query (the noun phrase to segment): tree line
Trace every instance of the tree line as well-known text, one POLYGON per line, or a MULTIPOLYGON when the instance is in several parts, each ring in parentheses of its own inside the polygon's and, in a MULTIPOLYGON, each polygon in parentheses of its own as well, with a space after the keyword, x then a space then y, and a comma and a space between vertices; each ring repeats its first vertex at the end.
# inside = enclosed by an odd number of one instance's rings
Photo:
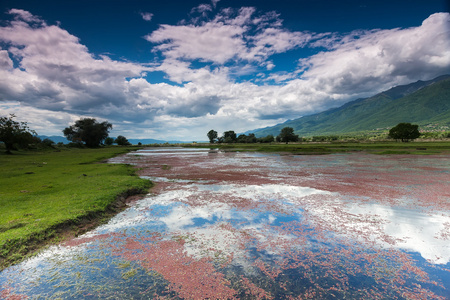
MULTIPOLYGON (((109 133, 113 126, 108 122, 99 122, 93 118, 82 118, 74 123, 74 124, 62 130, 65 137, 72 142, 72 146, 100 147, 100 145, 111 145, 114 143, 123 146, 131 144, 126 137, 120 135, 115 139, 109 137, 109 133)), ((19 148, 26 148, 31 144, 42 144, 48 146, 53 146, 54 142, 47 138, 42 140, 38 137, 36 132, 28 127, 27 122, 19 122, 13 119, 17 117, 13 114, 10 114, 10 116, 0 117, 0 142, 3 142, 7 153, 10 154, 12 150, 16 150, 19 148)))
MULTIPOLYGON (((303 139, 294 133, 294 129, 291 127, 284 127, 276 137, 272 135, 268 135, 265 137, 257 138, 253 132, 247 135, 241 133, 238 137, 234 131, 228 131, 224 132, 223 136, 219 137, 217 131, 211 129, 207 134, 210 143, 260 143, 283 142, 287 144, 290 142, 302 142, 303 139)), ((414 125, 410 123, 399 123, 399 124, 390 129, 388 136, 389 138, 406 142, 416 139, 421 136, 421 134, 418 129, 418 125, 414 125)), ((332 136, 314 136, 307 140, 314 142, 327 142, 340 140, 338 136, 330 135, 332 136)))
POLYGON ((208 132, 207 135, 210 143, 270 143, 275 141, 288 143, 289 142, 296 142, 301 141, 300 137, 294 133, 294 129, 291 127, 286 127, 281 130, 279 135, 275 137, 272 135, 268 135, 264 137, 257 138, 254 133, 237 135, 233 130, 225 131, 221 137, 219 137, 217 131, 213 130, 213 129, 208 132))
MULTIPOLYGON (((126 137, 120 135, 115 139, 109 137, 109 133, 113 126, 112 124, 106 121, 100 122, 93 118, 83 118, 78 120, 72 125, 62 130, 65 137, 75 145, 91 147, 98 147, 101 145, 111 145, 115 143, 119 145, 131 145, 126 137)), ((28 127, 27 122, 18 122, 14 120, 15 115, 11 114, 10 116, 0 117, 0 142, 4 143, 7 154, 18 148, 25 148, 31 144, 37 144, 39 143, 50 146, 55 143, 49 139, 40 140, 36 132, 28 127)), ((284 127, 276 137, 269 135, 260 138, 256 137, 254 133, 237 135, 233 130, 224 132, 219 138, 217 131, 212 129, 207 134, 210 143, 262 143, 281 142, 285 143, 302 141, 302 138, 296 135, 292 127, 284 127)), ((418 129, 418 125, 414 125, 410 123, 401 123, 390 129, 388 137, 399 141, 406 142, 416 139, 421 135, 418 129)))

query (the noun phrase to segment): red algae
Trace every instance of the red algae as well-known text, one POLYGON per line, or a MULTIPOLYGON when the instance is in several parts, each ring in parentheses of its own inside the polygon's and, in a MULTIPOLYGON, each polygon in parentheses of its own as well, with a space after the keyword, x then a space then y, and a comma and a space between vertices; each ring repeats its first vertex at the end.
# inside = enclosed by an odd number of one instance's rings
MULTIPOLYGON (((448 211, 449 205, 447 187, 450 178, 443 168, 418 166, 415 173, 397 166, 394 170, 386 167, 396 162, 389 158, 367 164, 366 157, 360 156, 344 168, 337 168, 331 161, 335 158, 312 157, 313 162, 304 160, 305 166, 298 169, 292 167, 299 159, 295 157, 282 157, 286 167, 274 168, 262 158, 243 158, 243 165, 240 169, 226 158, 237 154, 216 153, 214 157, 196 156, 160 156, 159 161, 171 166, 170 172, 149 164, 140 170, 142 175, 168 178, 176 181, 162 182, 154 192, 161 194, 182 188, 193 193, 176 200, 191 207, 203 208, 210 203, 222 203, 240 211, 256 211, 287 215, 293 214, 289 205, 281 204, 286 194, 274 192, 267 197, 260 195, 253 199, 237 191, 254 187, 274 185, 305 186, 330 193, 317 193, 289 197, 289 202, 302 207, 302 222, 291 221, 275 226, 268 224, 257 229, 240 229, 229 223, 220 223, 219 228, 230 233, 236 249, 244 250, 248 259, 250 247, 254 247, 258 253, 268 253, 281 259, 266 262, 256 256, 251 265, 282 289, 287 290, 287 282, 282 280, 284 271, 296 269, 298 277, 306 279, 308 284, 295 299, 321 298, 327 295, 373 297, 405 297, 415 299, 414 295, 424 295, 431 299, 445 299, 420 287, 420 283, 431 282, 426 272, 417 267, 414 260, 402 251, 385 246, 395 246, 405 240, 385 233, 384 226, 390 222, 376 213, 352 213, 345 206, 349 201, 340 198, 357 199, 356 206, 375 203, 395 207, 422 207, 428 211, 448 211), (357 276, 367 279, 370 284, 356 289, 348 283, 357 276), (230 191, 202 190, 201 185, 229 185, 230 191), (330 239, 341 246, 332 248, 328 246, 330 239), (404 284, 412 278, 417 281, 413 286, 404 284), (311 242, 312 238, 316 242, 314 247, 311 242)), ((203 257, 194 261, 205 266, 205 270, 215 282, 211 282, 188 268, 196 263, 179 263, 188 257, 184 247, 184 239, 177 242, 165 241, 147 248, 137 247, 143 252, 125 252, 121 254, 129 259, 139 261, 142 266, 160 272, 171 283, 170 288, 182 297, 211 297, 215 293, 196 294, 187 287, 198 289, 203 281, 217 285, 216 298, 233 298, 237 292, 229 288, 230 282, 214 270, 210 253, 218 253, 218 249, 203 247, 203 257), (199 282, 187 281, 179 271, 174 271, 174 277, 158 264, 160 260, 196 276, 199 282), (165 249, 163 258, 154 257, 161 249, 165 249), (170 244, 173 249, 169 251, 165 248, 170 244), (217 297, 218 290, 223 293, 221 297, 217 297)), ((273 299, 271 293, 249 281, 246 277, 240 276, 246 295, 252 295, 258 299, 273 299)), ((225 245, 228 249, 228 259, 222 268, 232 263, 233 258, 240 255, 229 245, 225 245)), ((445 227, 437 234, 438 238, 447 239, 449 235, 448 224, 444 223, 445 227)), ((185 233, 193 240, 207 240, 199 234, 185 233)))
POLYGON ((17 294, 12 292, 12 288, 3 288, 0 292, 0 299, 11 300, 22 300, 29 299, 29 297, 24 295, 17 294))

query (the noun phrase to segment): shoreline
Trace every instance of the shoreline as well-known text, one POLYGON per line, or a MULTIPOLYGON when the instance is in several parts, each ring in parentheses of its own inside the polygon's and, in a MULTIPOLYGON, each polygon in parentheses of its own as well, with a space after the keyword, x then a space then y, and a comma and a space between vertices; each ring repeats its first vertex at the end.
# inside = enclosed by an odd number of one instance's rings
MULTIPOLYGON (((0 272, 31 257, 35 256, 52 245, 56 245, 73 239, 107 222, 116 215, 127 208, 129 204, 146 196, 154 185, 151 181, 142 179, 137 175, 138 171, 135 167, 128 164, 126 168, 115 166, 106 162, 106 158, 114 157, 131 151, 116 151, 112 156, 104 157, 106 151, 98 150, 97 159, 92 161, 86 148, 87 157, 70 161, 65 166, 56 159, 51 162, 51 153, 27 153, 4 157, 13 160, 7 162, 7 167, 5 185, 9 190, 3 190, 5 205, 0 213, 6 217, 12 215, 13 221, 4 220, 0 226, 0 234, 3 234, 0 250, 0 272), (10 172, 24 172, 21 164, 28 163, 30 159, 42 161, 44 154, 46 161, 45 167, 36 168, 33 174, 42 177, 20 177, 10 172), (47 222, 54 216, 52 210, 45 213, 38 211, 41 207, 62 211, 63 215, 52 224, 47 222), (74 181, 58 181, 64 174, 70 174, 74 181), (22 197, 32 198, 23 207, 15 206, 26 200, 22 197), (84 198, 83 207, 69 199, 79 200, 84 198), (22 184, 34 187, 24 193, 22 184), (83 170, 93 175, 76 176, 83 170), (52 164, 58 166, 62 171, 48 168, 52 164), (47 193, 44 198, 37 196, 43 191, 47 193), (107 167, 85 167, 83 166, 102 165, 107 167), (70 202, 68 207, 57 203, 65 204, 66 200, 70 202), (14 233, 24 228, 30 228, 25 231, 14 233), (38 225, 41 221, 48 225, 38 225), (81 183, 90 181, 87 186, 81 183), (66 198, 59 195, 63 192, 66 198), (92 184, 96 184, 96 188, 92 188, 92 184), (57 172, 63 172, 61 177, 57 172), (13 225, 20 224, 19 228, 13 225), (113 191, 117 191, 115 197, 113 191), (72 208, 73 212, 67 210, 72 208), (21 211, 25 207, 26 211, 21 211)), ((73 151, 67 151, 68 155, 74 155, 73 151)))
POLYGON ((146 191, 135 189, 131 189, 116 196, 116 200, 109 205, 106 210, 93 212, 88 212, 85 216, 79 217, 76 221, 72 220, 66 221, 47 229, 38 236, 34 235, 30 236, 27 240, 22 243, 16 243, 10 251, 19 250, 13 254, 21 254, 20 258, 8 257, 2 259, 0 266, 0 272, 7 268, 20 263, 31 257, 35 256, 51 246, 60 244, 76 238, 97 227, 106 223, 115 216, 130 206, 128 204, 145 198, 148 192, 154 185, 153 185, 146 191))

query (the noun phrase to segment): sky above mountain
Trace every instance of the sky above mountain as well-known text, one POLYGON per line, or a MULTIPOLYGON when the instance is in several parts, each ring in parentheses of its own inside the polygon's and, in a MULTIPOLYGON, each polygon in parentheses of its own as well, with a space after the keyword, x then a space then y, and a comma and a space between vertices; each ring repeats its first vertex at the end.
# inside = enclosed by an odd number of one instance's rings
POLYGON ((193 141, 207 140, 206 134, 211 128, 221 133, 228 130, 239 132, 272 125, 337 106, 358 98, 371 96, 394 86, 450 74, 450 19, 448 0, 389 0, 344 0, 340 1, 310 0, 223 0, 201 1, 88 0, 66 1, 3 0, 0 4, 0 115, 16 114, 19 121, 26 121, 39 135, 62 135, 62 130, 80 118, 93 117, 100 121, 106 120, 113 124, 112 136, 123 135, 129 138, 146 138, 193 141))

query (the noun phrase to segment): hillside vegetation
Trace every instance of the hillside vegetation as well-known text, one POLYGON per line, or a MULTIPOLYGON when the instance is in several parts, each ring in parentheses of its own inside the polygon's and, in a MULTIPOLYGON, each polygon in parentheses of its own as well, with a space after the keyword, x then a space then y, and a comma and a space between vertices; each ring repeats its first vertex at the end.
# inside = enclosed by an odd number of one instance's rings
POLYGON ((288 126, 294 128, 295 133, 301 136, 328 135, 354 133, 365 131, 386 130, 402 122, 415 123, 423 127, 428 124, 438 123, 443 126, 450 126, 450 75, 445 75, 430 81, 419 81, 408 85, 398 86, 369 98, 355 100, 342 106, 319 113, 303 117, 270 127, 251 131, 258 137, 280 134, 281 129, 288 126))

